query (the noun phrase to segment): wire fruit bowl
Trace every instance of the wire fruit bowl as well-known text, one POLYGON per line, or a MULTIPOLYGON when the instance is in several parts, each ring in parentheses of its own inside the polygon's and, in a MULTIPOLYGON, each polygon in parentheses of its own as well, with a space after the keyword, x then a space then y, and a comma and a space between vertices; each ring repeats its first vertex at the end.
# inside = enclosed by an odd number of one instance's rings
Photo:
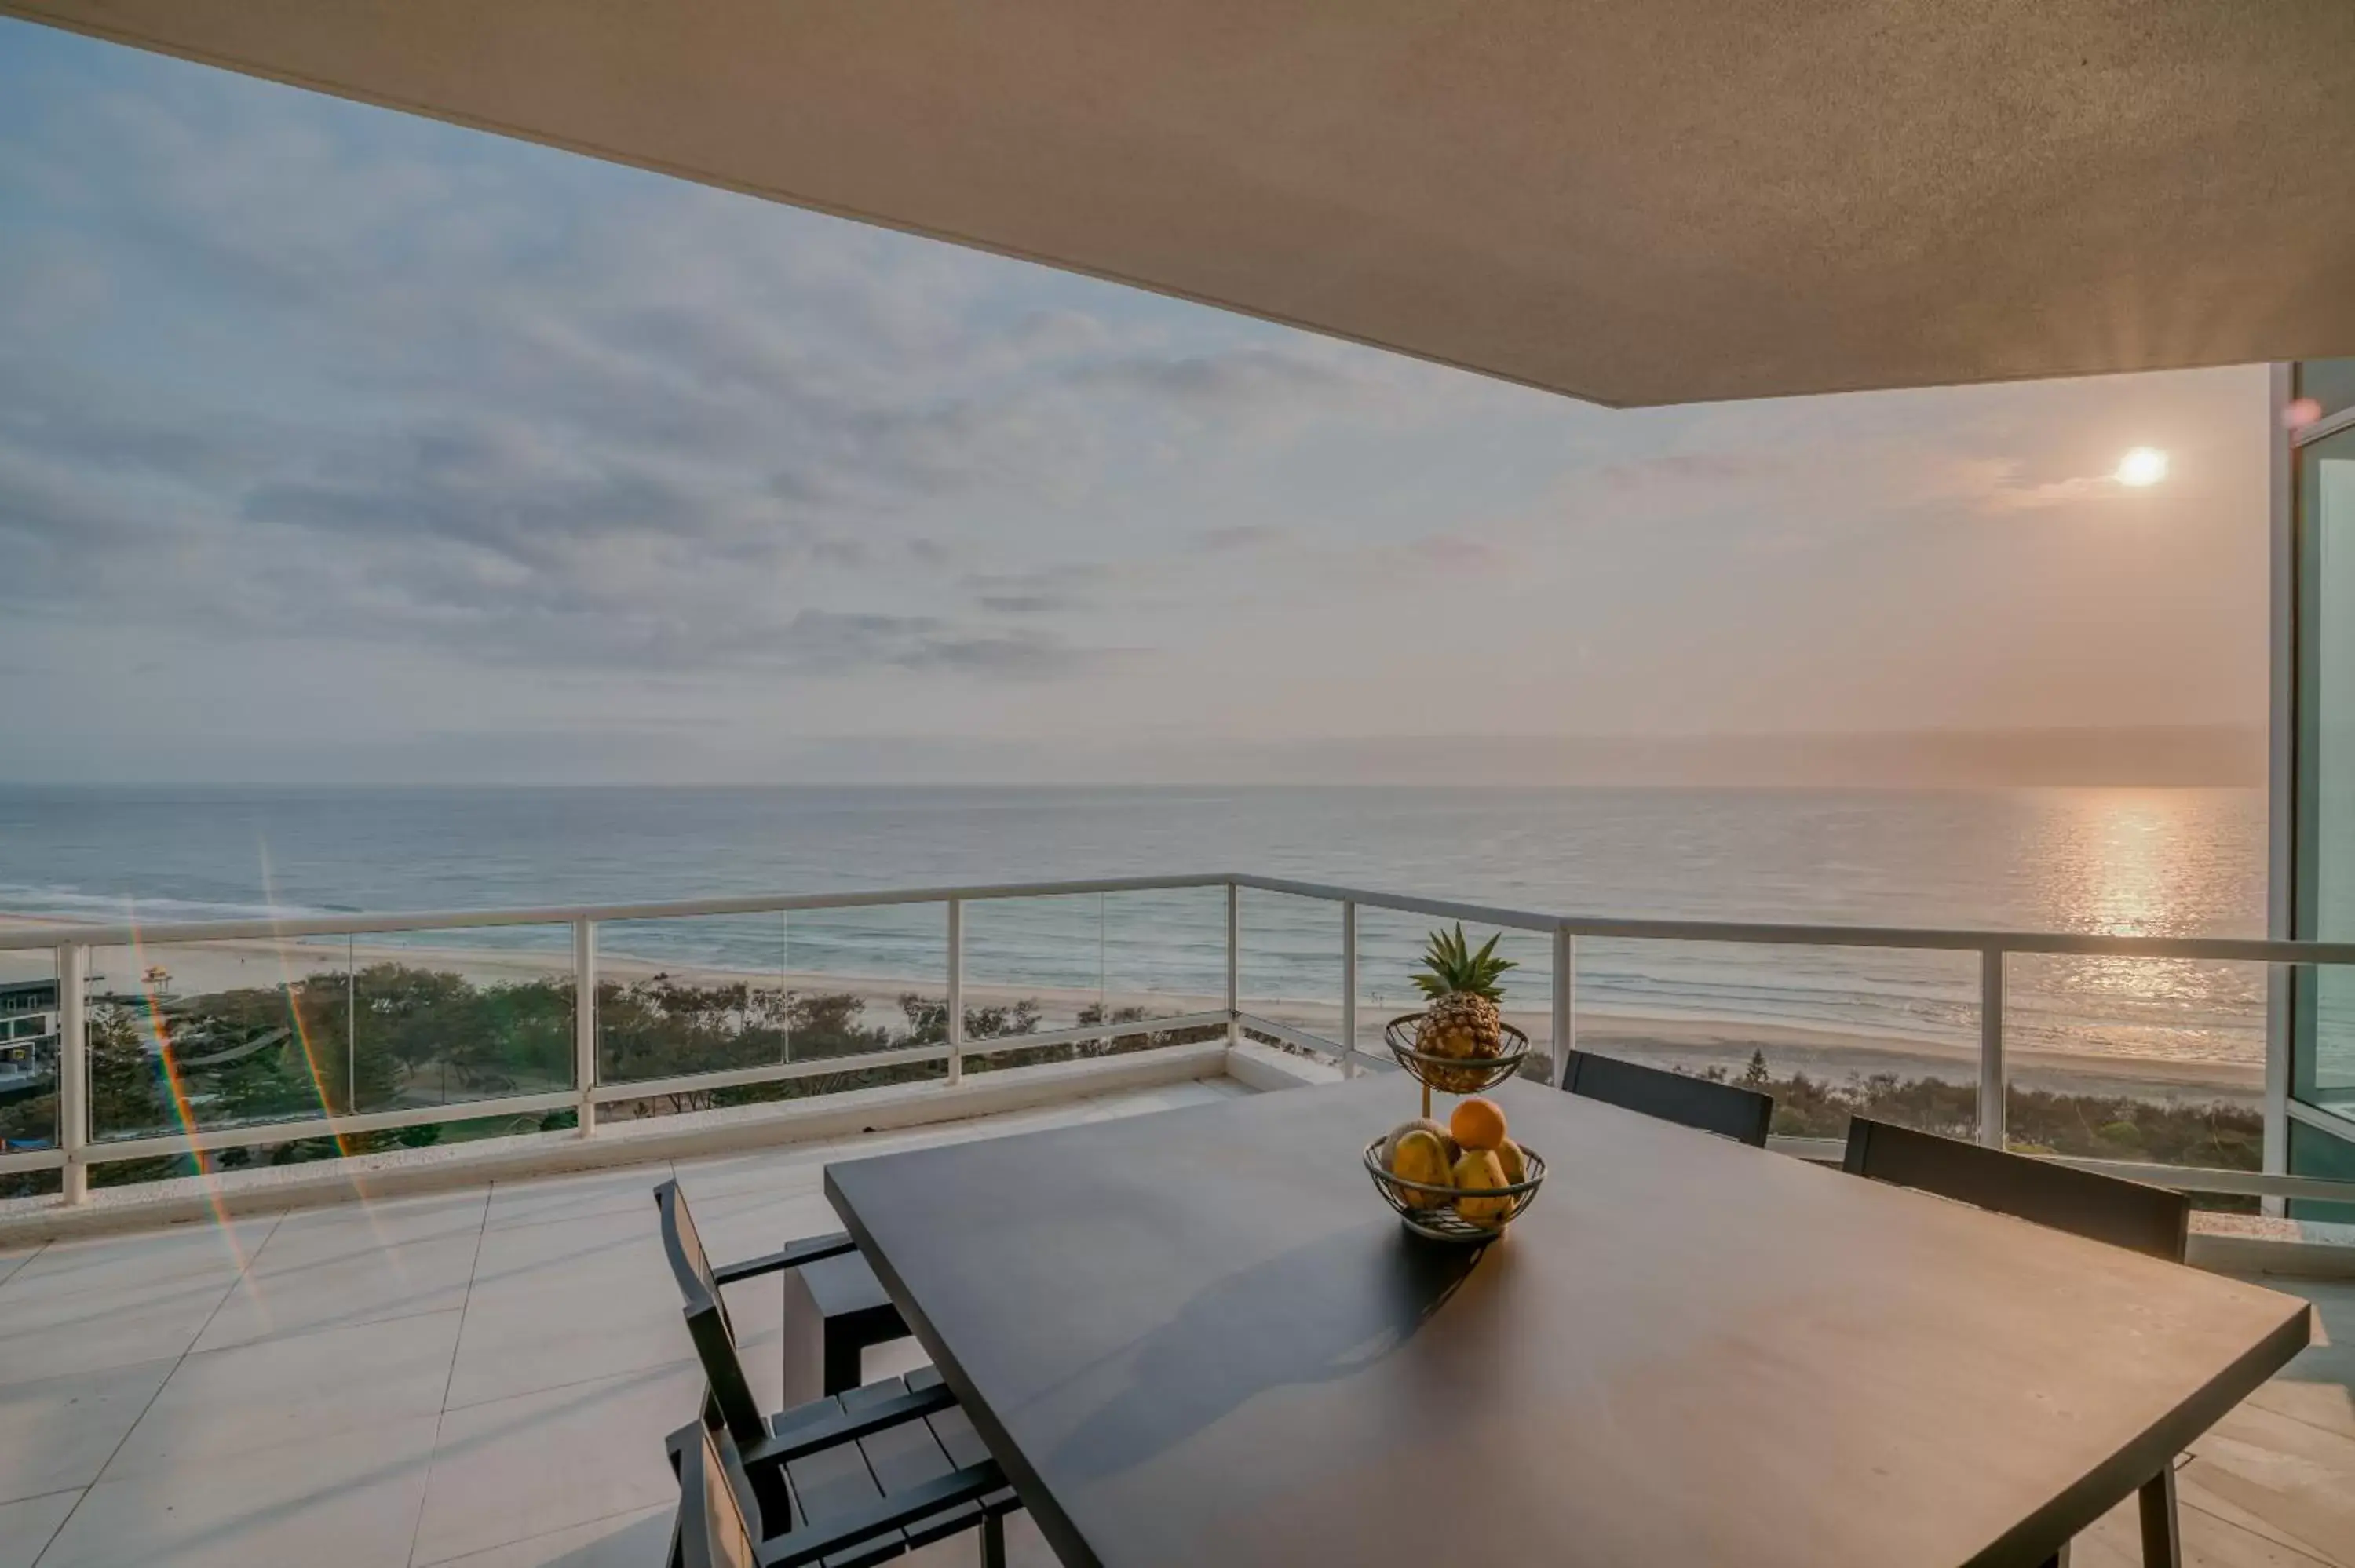
POLYGON ((1375 1185, 1411 1232, 1433 1240, 1462 1244, 1482 1244, 1495 1240, 1533 1201, 1547 1171, 1544 1160, 1534 1150, 1520 1147, 1526 1172, 1523 1181, 1491 1189, 1465 1189, 1407 1181, 1392 1173, 1382 1162, 1381 1154, 1388 1134, 1371 1140, 1364 1151, 1364 1163, 1375 1185), (1458 1211, 1459 1201, 1468 1198, 1479 1202, 1502 1202, 1506 1206, 1499 1212, 1470 1219, 1458 1211))
POLYGON ((1489 1090, 1515 1076, 1530 1054, 1530 1044, 1525 1033, 1508 1022, 1500 1025, 1507 1047, 1504 1054, 1495 1057, 1453 1057, 1424 1053, 1414 1048, 1415 1027, 1423 1014, 1414 1013, 1392 1018, 1385 1027, 1384 1041, 1402 1067, 1427 1087, 1455 1095, 1475 1095, 1489 1090))

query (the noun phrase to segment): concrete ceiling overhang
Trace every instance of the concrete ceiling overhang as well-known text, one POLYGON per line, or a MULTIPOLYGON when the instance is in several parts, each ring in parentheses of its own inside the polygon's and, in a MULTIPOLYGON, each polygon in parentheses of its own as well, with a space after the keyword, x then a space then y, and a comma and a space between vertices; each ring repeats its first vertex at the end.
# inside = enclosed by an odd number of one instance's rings
POLYGON ((1646 405, 2355 354, 2355 0, 0 0, 0 11, 120 42, 1128 283, 1609 404, 1646 405))

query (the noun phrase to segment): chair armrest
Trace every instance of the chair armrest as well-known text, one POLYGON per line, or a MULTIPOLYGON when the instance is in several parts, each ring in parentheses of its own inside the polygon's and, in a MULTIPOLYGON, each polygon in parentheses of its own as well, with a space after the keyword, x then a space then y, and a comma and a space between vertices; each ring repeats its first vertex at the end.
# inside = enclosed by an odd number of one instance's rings
POLYGON ((683 1457, 687 1448, 701 1441, 705 1429, 699 1418, 672 1432, 666 1436, 666 1452, 675 1478, 682 1473, 684 1467, 683 1457))
POLYGON ((995 1460, 985 1460, 976 1465, 951 1472, 816 1525, 808 1525, 764 1542, 757 1548, 761 1568, 803 1568, 879 1534, 921 1519, 944 1507, 982 1497, 1005 1486, 1006 1478, 995 1460))
POLYGON ((757 1466, 782 1465, 954 1405, 955 1398, 945 1383, 917 1392, 895 1395, 858 1410, 795 1425, 788 1431, 741 1447, 739 1460, 748 1469, 757 1466))
POLYGON ((776 1253, 712 1269, 714 1280, 722 1286, 757 1276, 789 1269, 856 1251, 858 1245, 845 1232, 793 1242, 776 1253))

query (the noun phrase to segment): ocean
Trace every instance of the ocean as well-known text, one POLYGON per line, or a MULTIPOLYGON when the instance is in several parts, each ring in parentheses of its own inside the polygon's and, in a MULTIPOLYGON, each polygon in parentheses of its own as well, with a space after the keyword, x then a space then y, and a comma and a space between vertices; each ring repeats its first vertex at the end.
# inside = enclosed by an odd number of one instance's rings
MULTIPOLYGON (((2265 803, 2260 791, 2179 789, 1868 790, 1677 789, 1144 788, 350 789, 0 787, 0 913, 115 921, 593 903, 1239 870, 1550 911, 1644 916, 2253 937, 2264 931, 2265 803)), ((1582 940, 1577 979, 1581 1016, 1779 1026, 1830 1036, 1965 1046, 1976 1037, 1977 978, 1971 956, 1582 940)), ((2262 966, 2016 958, 2011 965, 2011 1039, 2017 1048, 2253 1069, 2264 1057, 2262 966)), ((1216 892, 979 905, 968 913, 968 983, 1199 993, 1220 988, 1223 904, 1216 892)), ((934 980, 943 966, 938 908, 630 925, 602 934, 604 951, 681 963, 934 980)), ((1245 998, 1327 999, 1338 994, 1337 916, 1329 906, 1245 894, 1245 998)), ((1406 975, 1428 921, 1369 910, 1361 917, 1361 984, 1369 1007, 1413 1006, 1406 975)), ((1542 939, 1514 937, 1508 1007, 1542 1010, 1550 980, 1542 939)), ((514 943, 561 940, 542 930, 486 938, 514 943)))

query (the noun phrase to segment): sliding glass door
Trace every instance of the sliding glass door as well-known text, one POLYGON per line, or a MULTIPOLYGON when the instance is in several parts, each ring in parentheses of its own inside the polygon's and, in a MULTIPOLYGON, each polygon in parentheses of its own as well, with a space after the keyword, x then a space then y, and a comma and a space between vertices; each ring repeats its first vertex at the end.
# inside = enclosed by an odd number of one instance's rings
MULTIPOLYGON (((2294 373, 2287 519, 2293 534, 2296 591, 2291 934, 2305 939, 2355 941, 2355 361, 2301 364, 2294 373)), ((2296 975, 2292 994, 2287 1139, 2288 1168, 2296 1174, 2355 1178, 2355 967, 2328 967, 2296 975)), ((2355 1218, 2339 1204, 2324 1218, 2355 1218)))

